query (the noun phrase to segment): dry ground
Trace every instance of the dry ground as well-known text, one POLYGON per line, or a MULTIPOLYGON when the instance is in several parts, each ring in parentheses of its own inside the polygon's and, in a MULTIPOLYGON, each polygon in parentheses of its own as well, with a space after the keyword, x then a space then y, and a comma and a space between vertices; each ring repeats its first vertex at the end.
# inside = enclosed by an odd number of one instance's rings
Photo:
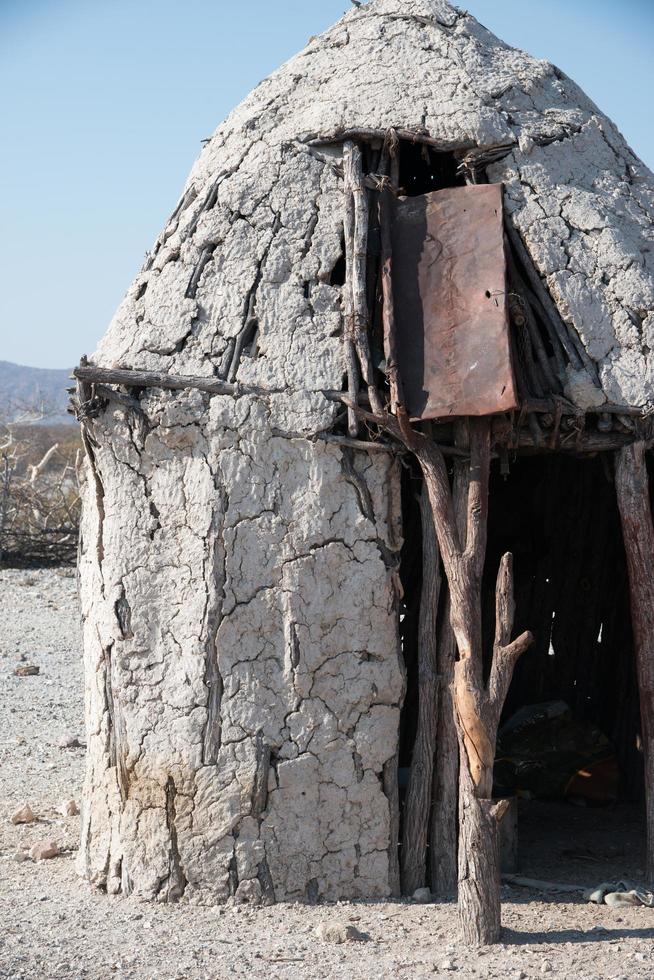
MULTIPOLYGON (((83 738, 80 644, 75 578, 70 570, 0 571, 0 977, 23 978, 228 978, 346 978, 372 980, 433 977, 570 978, 654 978, 654 910, 640 908, 615 911, 517 889, 505 889, 503 945, 475 952, 459 946, 455 906, 406 903, 346 903, 318 906, 281 905, 263 909, 147 905, 97 894, 75 876, 73 861, 80 818, 62 818, 56 810, 66 797, 80 798, 84 748, 59 748, 59 740, 69 733, 83 738), (367 936, 366 941, 341 945, 321 942, 313 933, 319 922, 351 923, 367 936), (38 840, 55 837, 65 852, 48 862, 16 861, 16 855, 38 840), (24 801, 29 802, 41 821, 28 826, 13 826, 7 817, 24 801), (17 664, 30 662, 40 666, 39 676, 17 677, 13 672, 17 664)), ((530 804, 521 815, 522 873, 550 879, 596 883, 615 874, 638 876, 642 842, 639 818, 628 808, 589 812, 567 807, 530 804)))

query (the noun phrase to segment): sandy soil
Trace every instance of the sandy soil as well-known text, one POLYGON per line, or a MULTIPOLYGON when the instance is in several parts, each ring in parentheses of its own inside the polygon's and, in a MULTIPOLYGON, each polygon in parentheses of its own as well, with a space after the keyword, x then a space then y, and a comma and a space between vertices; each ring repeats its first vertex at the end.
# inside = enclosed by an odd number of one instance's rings
MULTIPOLYGON (((75 734, 84 742, 79 628, 75 578, 70 570, 0 571, 0 970, 0 977, 23 978, 228 978, 346 978, 372 980, 433 977, 572 978, 654 978, 654 909, 636 908, 616 910, 515 888, 504 888, 503 944, 478 951, 465 950, 458 942, 456 907, 450 904, 382 903, 344 903, 315 906, 284 905, 263 909, 147 905, 94 892, 74 874, 73 860, 80 818, 59 816, 58 807, 66 798, 80 799, 84 748, 59 748, 62 737, 75 734), (324 922, 351 924, 366 936, 363 941, 340 944, 320 941, 314 930, 324 922), (16 860, 35 842, 55 837, 64 853, 50 861, 16 860), (40 819, 36 824, 14 826, 8 818, 22 802, 28 802, 40 819), (16 677, 14 667, 30 662, 41 669, 37 676, 16 677)), ((626 807, 587 812, 566 806, 528 804, 520 814, 521 873, 551 880, 596 883, 614 875, 641 876, 642 830, 639 815, 626 807)))

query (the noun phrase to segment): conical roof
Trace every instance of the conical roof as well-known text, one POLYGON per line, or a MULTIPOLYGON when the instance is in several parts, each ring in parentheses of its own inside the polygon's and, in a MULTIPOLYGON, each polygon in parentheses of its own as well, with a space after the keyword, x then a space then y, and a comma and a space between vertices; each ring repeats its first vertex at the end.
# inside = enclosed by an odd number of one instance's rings
POLYGON ((612 122, 557 67, 505 45, 469 15, 440 0, 376 0, 349 13, 256 88, 216 131, 193 167, 180 202, 117 313, 93 360, 100 364, 227 377, 277 388, 308 391, 340 387, 343 373, 340 292, 332 273, 341 255, 343 199, 342 179, 329 160, 341 150, 331 139, 354 129, 383 135, 390 127, 428 135, 444 148, 468 149, 484 163, 489 181, 504 182, 506 207, 578 348, 583 374, 596 377, 565 389, 581 404, 604 401, 640 406, 654 401, 654 260, 653 255, 654 177, 628 146, 612 122), (326 140, 320 155, 308 144, 315 139, 326 140))

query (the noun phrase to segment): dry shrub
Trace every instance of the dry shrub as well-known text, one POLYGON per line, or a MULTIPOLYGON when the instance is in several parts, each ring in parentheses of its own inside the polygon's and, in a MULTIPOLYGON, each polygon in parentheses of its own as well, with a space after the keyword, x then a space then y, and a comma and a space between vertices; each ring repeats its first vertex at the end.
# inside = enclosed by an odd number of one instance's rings
POLYGON ((76 472, 81 446, 78 430, 72 426, 43 424, 42 413, 24 413, 15 421, 0 423, 0 564, 7 566, 48 565, 72 563, 76 558, 80 505, 76 472))

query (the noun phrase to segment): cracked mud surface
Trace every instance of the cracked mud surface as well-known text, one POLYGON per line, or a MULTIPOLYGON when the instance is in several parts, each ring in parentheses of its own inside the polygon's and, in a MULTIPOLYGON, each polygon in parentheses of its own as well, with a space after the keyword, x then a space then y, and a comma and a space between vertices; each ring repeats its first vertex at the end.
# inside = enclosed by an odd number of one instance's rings
POLYGON ((79 864, 94 882, 117 892, 207 904, 228 899, 265 902, 294 898, 385 897, 391 893, 389 765, 395 754, 404 680, 399 655, 394 577, 399 547, 396 463, 387 456, 344 461, 341 449, 294 434, 313 423, 288 404, 187 394, 172 398, 148 392, 134 418, 116 408, 89 426, 93 463, 87 467, 80 564, 89 738, 86 797, 89 804, 79 864))
MULTIPOLYGON (((212 908, 140 902, 132 898, 112 898, 91 887, 75 875, 73 851, 79 840, 79 817, 59 818, 54 811, 64 797, 80 798, 84 750, 57 748, 58 739, 65 733, 82 734, 82 674, 75 579, 54 571, 4 571, 0 572, 1 676, 4 695, 0 703, 0 923, 0 976, 17 980, 126 977, 200 980, 238 976, 255 978, 373 980, 432 977, 497 978, 552 976, 566 978, 644 980, 654 975, 654 910, 645 909, 610 910, 577 902, 545 900, 536 893, 505 889, 503 911, 505 929, 502 946, 471 953, 457 943, 456 909, 453 905, 420 905, 403 902, 343 902, 307 906, 287 902, 266 909, 241 906, 212 908), (38 864, 14 862, 15 851, 45 837, 54 837, 67 848, 59 858, 38 864), (351 924, 369 937, 366 942, 337 945, 320 941, 313 932, 324 921, 351 924), (10 825, 7 817, 24 799, 47 821, 24 827, 10 825), (22 653, 41 668, 39 676, 19 678, 12 673, 22 653), (551 972, 541 973, 544 959, 553 965, 551 972)), ((529 853, 523 856, 523 873, 558 880, 574 880, 637 872, 642 840, 630 811, 605 811, 603 818, 586 823, 588 814, 568 807, 545 813, 521 834, 529 853), (575 843, 598 853, 614 854, 606 864, 551 864, 561 847, 575 843), (554 829, 544 841, 543 827, 554 829)))

